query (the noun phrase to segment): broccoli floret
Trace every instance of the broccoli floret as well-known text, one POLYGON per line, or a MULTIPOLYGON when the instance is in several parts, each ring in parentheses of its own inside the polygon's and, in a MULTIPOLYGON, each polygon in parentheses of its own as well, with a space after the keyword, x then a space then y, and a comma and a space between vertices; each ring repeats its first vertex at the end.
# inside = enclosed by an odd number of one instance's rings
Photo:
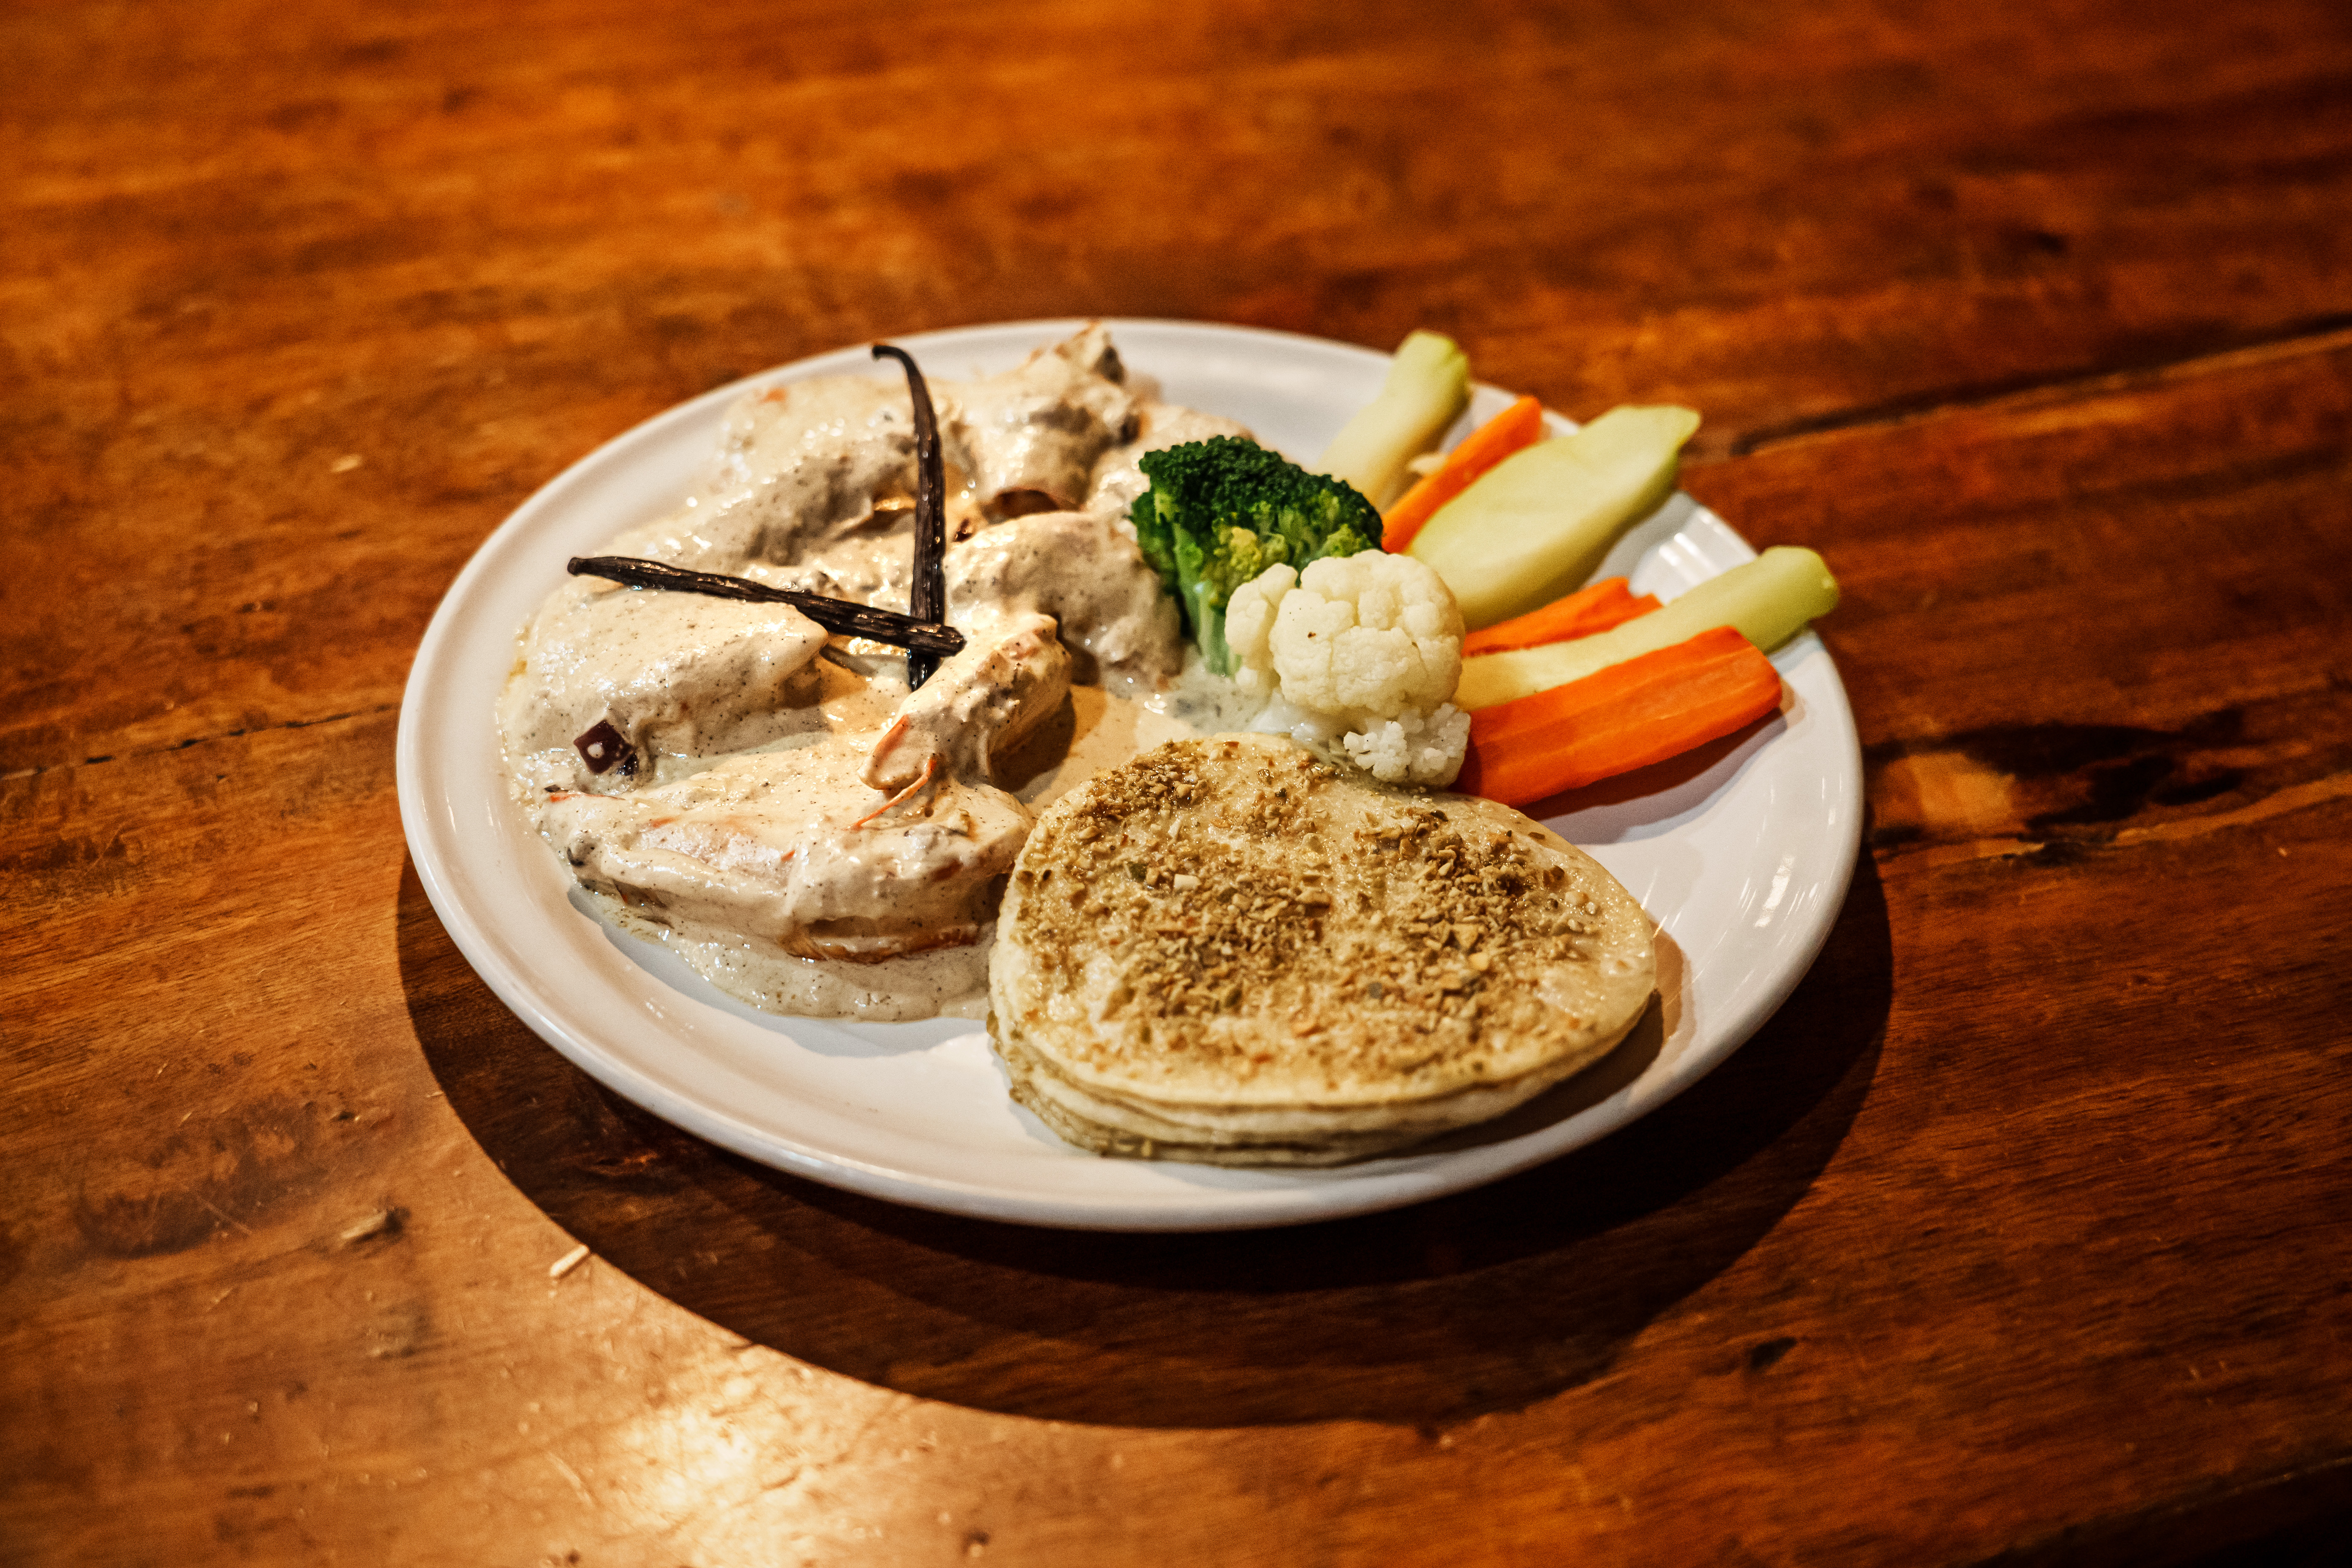
POLYGON ((1379 547, 1381 531, 1380 514, 1361 494, 1340 479, 1309 473, 1276 453, 1247 440, 1219 437, 1145 453, 1138 464, 1151 485, 1133 504, 1130 514, 1142 552, 1175 595, 1187 626, 1213 670, 1231 675, 1235 662, 1224 635, 1224 610, 1234 590, 1277 563, 1299 568, 1326 556, 1346 556, 1379 547))

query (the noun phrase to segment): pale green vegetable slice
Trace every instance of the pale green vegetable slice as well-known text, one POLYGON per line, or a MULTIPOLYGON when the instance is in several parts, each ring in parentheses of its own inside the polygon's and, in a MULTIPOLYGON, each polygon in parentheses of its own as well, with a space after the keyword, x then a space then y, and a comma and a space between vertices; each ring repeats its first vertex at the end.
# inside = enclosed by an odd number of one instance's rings
POLYGON ((1536 442, 1503 460, 1436 512, 1414 538, 1408 552, 1435 570, 1453 590, 1468 629, 1477 630, 1544 605, 1583 584, 1621 534, 1672 496, 1677 477, 1679 450, 1700 423, 1696 412, 1674 405, 1619 405, 1567 437, 1536 442))
POLYGON ((1415 331, 1397 349, 1381 393, 1350 418, 1323 454, 1319 470, 1350 484, 1377 507, 1386 507, 1407 484, 1407 464, 1433 449, 1469 404, 1468 361, 1462 350, 1448 338, 1424 331, 1415 331))
POLYGON ((1478 656, 1465 659, 1454 702, 1465 710, 1517 700, 1582 678, 1616 663, 1683 642, 1715 626, 1730 626, 1768 652, 1837 605, 1839 587, 1819 554, 1799 547, 1774 547, 1752 561, 1698 584, 1660 608, 1591 637, 1530 648, 1478 656))

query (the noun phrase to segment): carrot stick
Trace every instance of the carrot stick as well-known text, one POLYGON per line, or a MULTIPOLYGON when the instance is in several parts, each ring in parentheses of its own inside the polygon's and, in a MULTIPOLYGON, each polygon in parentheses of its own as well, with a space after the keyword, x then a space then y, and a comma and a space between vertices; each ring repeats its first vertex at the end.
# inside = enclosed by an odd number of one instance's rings
POLYGON ((1381 549, 1391 553, 1406 551, 1413 537, 1434 512, 1505 458, 1534 442, 1543 434, 1544 423, 1540 401, 1526 395, 1465 437, 1447 456, 1444 463, 1408 489, 1384 514, 1381 549))
POLYGON ((1454 789, 1511 805, 1522 805, 1656 763, 1728 734, 1773 711, 1780 701, 1780 679, 1768 658, 1735 629, 1716 626, 1677 645, 1636 657, 1575 681, 1473 713, 1468 754, 1454 789))
POLYGON ((1627 579, 1620 576, 1601 580, 1537 610, 1467 635, 1461 650, 1464 657, 1523 648, 1593 635, 1661 606, 1654 595, 1632 595, 1627 579))

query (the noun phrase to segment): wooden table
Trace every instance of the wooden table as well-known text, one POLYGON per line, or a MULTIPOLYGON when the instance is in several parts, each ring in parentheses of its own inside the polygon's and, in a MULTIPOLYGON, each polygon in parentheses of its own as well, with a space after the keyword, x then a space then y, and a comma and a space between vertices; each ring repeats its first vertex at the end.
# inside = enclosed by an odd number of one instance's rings
POLYGON ((0 1014, 9 1073, 0 1131, 0 1555, 14 1563, 1395 1564, 2326 1562, 2352 1538, 2352 19, 2332 0, 1529 6, 457 5, 20 5, 0 26, 0 500, 6 705, 0 711, 0 1014), (1622 399, 1705 410, 1685 485, 1756 540, 1820 549, 1847 588, 1825 626, 1867 746, 1868 847, 1823 958, 1777 1018, 1696 1090, 1603 1144, 1486 1191, 1385 1216, 1270 1235, 1138 1239, 992 1227, 844 1195, 723 1155, 599 1090, 503 1010, 452 947, 403 858, 392 742, 406 667, 438 595, 509 510, 595 443, 711 384, 823 348, 964 322, 1093 312, 1254 322, 1385 346, 1422 323, 1456 334, 1482 375, 1583 417, 1622 399))

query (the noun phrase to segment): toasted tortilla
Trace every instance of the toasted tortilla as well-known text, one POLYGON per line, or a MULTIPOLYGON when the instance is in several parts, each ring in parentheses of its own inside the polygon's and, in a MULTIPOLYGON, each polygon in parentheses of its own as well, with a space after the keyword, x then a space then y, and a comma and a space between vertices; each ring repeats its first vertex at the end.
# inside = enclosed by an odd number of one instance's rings
POLYGON ((1020 1100, 1065 1138, 1098 1152, 1227 1163, 1322 1164, 1382 1152, 1507 1112, 1606 1054, 1643 1014, 1656 984, 1651 922, 1599 863, 1517 812, 1479 798, 1394 790, 1346 775, 1284 737, 1237 735, 1169 743, 1092 779, 1042 815, 1015 864, 991 965, 991 1036, 1020 1100))

